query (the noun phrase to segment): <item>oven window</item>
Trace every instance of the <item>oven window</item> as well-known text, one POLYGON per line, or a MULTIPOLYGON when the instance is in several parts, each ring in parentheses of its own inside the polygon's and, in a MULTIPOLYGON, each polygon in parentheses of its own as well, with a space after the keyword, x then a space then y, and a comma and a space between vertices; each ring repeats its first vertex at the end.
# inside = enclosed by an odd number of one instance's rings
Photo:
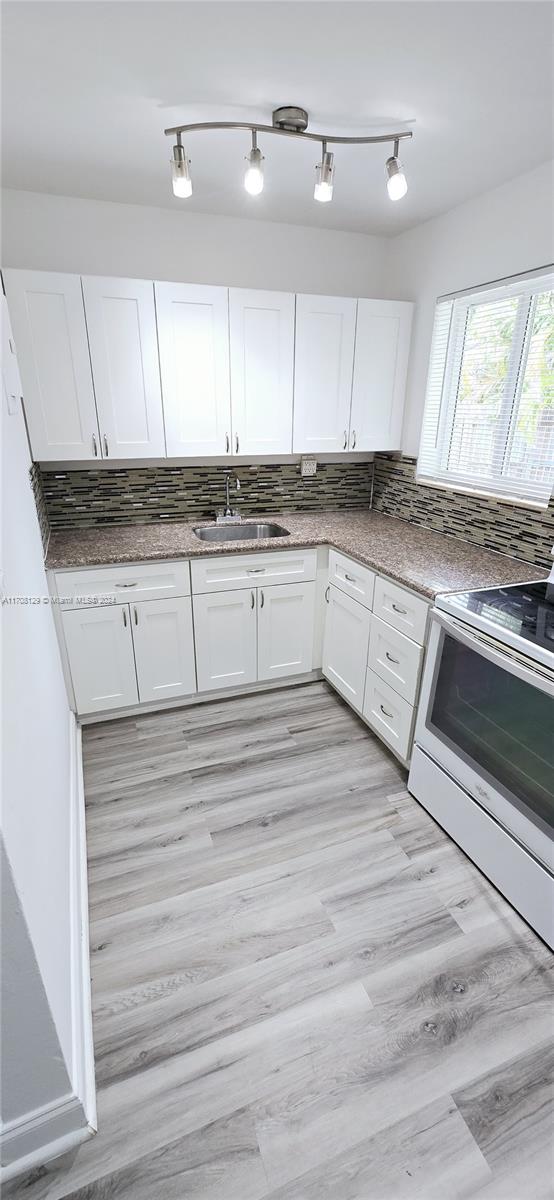
POLYGON ((487 772, 499 790, 523 804, 551 830, 554 826, 554 699, 530 684, 516 677, 450 636, 444 635, 430 719, 431 728, 469 763, 487 772))

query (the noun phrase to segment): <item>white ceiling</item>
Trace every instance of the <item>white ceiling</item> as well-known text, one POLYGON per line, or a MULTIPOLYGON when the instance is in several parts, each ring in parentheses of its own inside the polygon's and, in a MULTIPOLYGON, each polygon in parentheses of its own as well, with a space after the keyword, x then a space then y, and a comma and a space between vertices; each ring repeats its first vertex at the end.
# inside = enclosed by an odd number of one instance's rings
POLYGON ((552 53, 552 6, 539 0, 389 0, 382 2, 185 2, 178 0, 133 0, 65 2, 7 0, 3 5, 3 186, 108 200, 156 205, 379 234, 395 234, 538 165, 552 155, 553 68, 552 53), (172 142, 163 136, 164 126, 202 120, 244 120, 270 123, 272 108, 289 102, 309 109, 311 130, 354 134, 412 127, 414 140, 401 148, 410 187, 405 199, 393 205, 385 195, 383 147, 336 148, 335 197, 330 205, 313 202, 314 169, 320 147, 275 137, 259 138, 266 161, 266 188, 259 198, 248 197, 242 185, 243 159, 249 148, 248 133, 192 133, 186 143, 195 183, 192 199, 179 202, 172 197, 168 164, 172 142))

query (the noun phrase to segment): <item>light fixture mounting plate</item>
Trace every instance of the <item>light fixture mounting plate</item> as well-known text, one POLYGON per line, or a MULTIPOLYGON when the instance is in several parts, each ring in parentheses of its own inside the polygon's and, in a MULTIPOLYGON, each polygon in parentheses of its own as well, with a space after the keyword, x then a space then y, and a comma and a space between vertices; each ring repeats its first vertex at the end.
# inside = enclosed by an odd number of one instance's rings
POLYGON ((307 111, 300 107, 294 106, 282 106, 272 111, 272 126, 294 132, 303 132, 307 129, 308 123, 308 115, 307 111))

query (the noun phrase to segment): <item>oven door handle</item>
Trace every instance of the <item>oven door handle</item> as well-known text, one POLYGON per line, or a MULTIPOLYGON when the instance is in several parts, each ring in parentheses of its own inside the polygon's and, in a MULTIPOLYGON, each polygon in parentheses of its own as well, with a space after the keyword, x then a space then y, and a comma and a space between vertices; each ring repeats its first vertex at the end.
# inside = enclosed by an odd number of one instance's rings
POLYGON ((532 663, 510 647, 500 646, 497 641, 484 634, 480 634, 470 629, 455 618, 437 610, 433 610, 432 619, 450 635, 467 647, 502 669, 554 697, 554 674, 541 664, 532 663))

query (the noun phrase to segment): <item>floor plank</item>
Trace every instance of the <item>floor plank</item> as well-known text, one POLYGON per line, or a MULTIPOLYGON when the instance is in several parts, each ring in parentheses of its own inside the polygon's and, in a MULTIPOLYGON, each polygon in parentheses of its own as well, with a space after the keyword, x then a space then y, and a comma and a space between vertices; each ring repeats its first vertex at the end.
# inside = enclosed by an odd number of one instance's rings
POLYGON ((5 1200, 181 1200, 439 1200, 550 1200, 552 1095, 547 1050, 553 1029, 552 955, 406 790, 406 773, 360 720, 324 682, 88 726, 83 737, 88 838, 94 1031, 97 1066, 99 1133, 77 1150, 5 1186, 5 1200))

